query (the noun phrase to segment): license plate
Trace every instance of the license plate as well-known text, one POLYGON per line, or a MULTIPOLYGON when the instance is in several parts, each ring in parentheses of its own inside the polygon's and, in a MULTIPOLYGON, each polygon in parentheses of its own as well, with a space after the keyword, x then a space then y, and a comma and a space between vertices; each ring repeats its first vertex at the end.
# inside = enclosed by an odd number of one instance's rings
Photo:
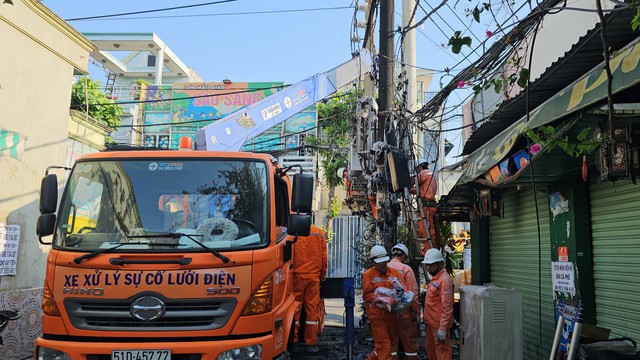
POLYGON ((171 354, 170 350, 112 350, 111 360, 171 360, 171 354))

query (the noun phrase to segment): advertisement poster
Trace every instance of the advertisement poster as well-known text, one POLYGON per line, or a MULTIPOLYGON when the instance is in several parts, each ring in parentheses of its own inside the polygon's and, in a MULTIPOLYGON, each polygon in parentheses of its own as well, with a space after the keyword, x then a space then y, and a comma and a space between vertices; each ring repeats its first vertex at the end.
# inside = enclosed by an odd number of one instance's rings
POLYGON ((170 126, 170 114, 167 112, 161 113, 145 112, 144 117, 145 133, 164 133, 169 132, 170 126))
POLYGON ((306 110, 302 112, 297 114, 290 118, 286 120, 285 129, 285 133, 297 133, 312 129, 316 126, 317 122, 317 114, 314 108, 310 107, 311 111, 306 110))
POLYGON ((571 262, 552 262, 552 276, 553 292, 566 293, 574 296, 576 291, 575 287, 574 264, 571 262))
POLYGON ((171 119, 174 124, 190 121, 203 120, 203 122, 194 124, 200 127, 206 125, 210 122, 221 118, 241 108, 251 105, 276 92, 282 88, 283 82, 247 82, 226 84, 219 82, 211 82, 209 83, 175 83, 172 90, 171 119))
POLYGON ((149 85, 141 92, 141 96, 145 101, 144 108, 145 112, 148 111, 164 111, 168 112, 171 107, 171 101, 170 101, 172 94, 172 87, 168 85, 159 86, 155 85, 149 85))
POLYGON ((0 276, 9 275, 16 275, 17 259, 20 231, 20 225, 5 225, 4 223, 0 223, 0 276))

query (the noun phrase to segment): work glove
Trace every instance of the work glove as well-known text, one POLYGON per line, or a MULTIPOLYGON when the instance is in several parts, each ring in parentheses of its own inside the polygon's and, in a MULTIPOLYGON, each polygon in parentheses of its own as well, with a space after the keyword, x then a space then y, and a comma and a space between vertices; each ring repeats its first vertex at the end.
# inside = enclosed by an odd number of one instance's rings
POLYGON ((437 340, 441 343, 445 343, 446 339, 446 332, 442 330, 438 330, 437 335, 437 340))

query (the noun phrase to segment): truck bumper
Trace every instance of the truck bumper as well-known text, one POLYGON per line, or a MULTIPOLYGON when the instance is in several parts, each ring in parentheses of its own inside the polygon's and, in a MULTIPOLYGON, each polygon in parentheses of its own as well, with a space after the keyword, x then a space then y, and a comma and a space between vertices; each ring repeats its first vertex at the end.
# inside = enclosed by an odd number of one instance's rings
MULTIPOLYGON (((34 359, 38 359, 39 348, 53 349, 68 354, 70 360, 111 360, 112 350, 156 350, 169 349, 171 353, 171 360, 215 360, 222 352, 238 348, 255 345, 261 345, 262 349, 261 359, 273 359, 281 354, 281 350, 274 352, 274 339, 272 335, 268 335, 230 340, 168 342, 158 341, 158 338, 150 339, 141 338, 137 341, 121 342, 109 342, 107 338, 100 342, 63 341, 38 338, 35 344, 34 359)), ((142 358, 139 360, 156 360, 152 359, 142 358)), ((52 360, 46 357, 41 360, 52 360)))

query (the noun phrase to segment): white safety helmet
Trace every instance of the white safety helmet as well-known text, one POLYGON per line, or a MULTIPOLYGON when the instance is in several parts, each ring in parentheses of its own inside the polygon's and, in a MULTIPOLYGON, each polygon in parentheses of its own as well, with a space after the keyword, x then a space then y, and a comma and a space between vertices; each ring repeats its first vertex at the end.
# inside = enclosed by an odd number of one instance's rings
MULTIPOLYGON (((416 161, 415 166, 417 167, 422 165, 425 164, 428 169, 429 163, 429 161, 425 158, 421 158, 416 161)), ((423 167, 424 169, 424 166, 423 167)))
POLYGON ((443 262, 444 260, 443 256, 440 250, 433 248, 432 248, 428 250, 427 251, 422 262, 424 264, 431 264, 439 262, 443 262))
POLYGON ((344 177, 344 173, 346 169, 347 168, 342 167, 337 170, 336 175, 340 178, 344 178, 345 176, 344 177))
POLYGON ((370 258, 376 263, 379 263, 387 261, 390 259, 386 250, 383 246, 379 245, 376 245, 371 248, 370 254, 370 258))
POLYGON ((409 255, 409 251, 407 247, 403 244, 401 243, 397 243, 392 249, 392 253, 394 253, 396 249, 397 250, 401 251, 405 254, 403 255, 409 255))

